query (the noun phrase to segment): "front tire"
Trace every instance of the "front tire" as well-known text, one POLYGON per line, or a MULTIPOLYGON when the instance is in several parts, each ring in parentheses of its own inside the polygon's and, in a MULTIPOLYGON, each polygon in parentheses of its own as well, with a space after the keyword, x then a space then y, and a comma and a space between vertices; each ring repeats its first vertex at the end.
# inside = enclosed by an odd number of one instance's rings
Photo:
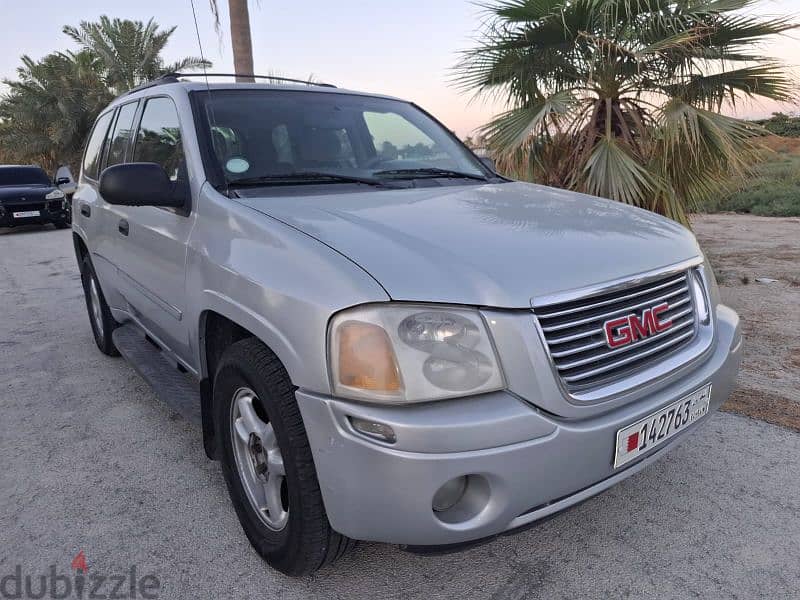
POLYGON ((100 351, 109 356, 120 356, 113 342, 112 335, 113 330, 119 325, 112 316, 101 289, 90 259, 86 254, 81 260, 81 276, 89 318, 95 341, 100 351))
POLYGON ((256 551, 274 568, 288 575, 297 576, 308 574, 332 562, 354 546, 355 542, 333 530, 327 518, 307 436, 289 377, 279 360, 268 348, 253 337, 232 344, 223 354, 214 379, 213 392, 216 439, 220 441, 221 464, 231 499, 245 533, 256 551))

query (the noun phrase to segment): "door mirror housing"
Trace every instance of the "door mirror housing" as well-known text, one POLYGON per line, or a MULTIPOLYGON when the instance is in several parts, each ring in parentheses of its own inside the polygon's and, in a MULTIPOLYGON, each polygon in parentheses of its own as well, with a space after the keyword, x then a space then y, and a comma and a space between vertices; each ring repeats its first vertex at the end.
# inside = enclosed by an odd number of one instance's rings
POLYGON ((494 173, 496 173, 496 165, 495 161, 491 158, 487 156, 482 156, 484 157, 479 157, 482 164, 488 168, 494 173))
POLYGON ((182 208, 186 205, 188 198, 188 186, 180 181, 172 182, 163 168, 155 163, 140 162, 115 165, 107 168, 101 174, 99 185, 99 191, 104 200, 111 204, 129 206, 148 206, 182 208))

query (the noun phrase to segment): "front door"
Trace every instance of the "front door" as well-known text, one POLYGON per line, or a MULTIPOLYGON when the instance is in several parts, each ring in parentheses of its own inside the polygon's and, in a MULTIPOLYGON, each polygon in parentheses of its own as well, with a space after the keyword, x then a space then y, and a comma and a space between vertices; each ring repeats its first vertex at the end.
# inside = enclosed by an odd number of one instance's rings
MULTIPOLYGON (((126 301, 130 314, 138 321, 159 341, 184 361, 189 361, 190 355, 188 333, 184 316, 186 301, 185 278, 188 240, 193 222, 188 210, 167 208, 113 206, 115 235, 119 241, 114 259, 118 269, 119 288, 126 301)), ((130 162, 153 162, 161 165, 172 181, 187 177, 180 122, 175 104, 170 97, 160 96, 147 99, 144 104, 135 137, 130 162)))

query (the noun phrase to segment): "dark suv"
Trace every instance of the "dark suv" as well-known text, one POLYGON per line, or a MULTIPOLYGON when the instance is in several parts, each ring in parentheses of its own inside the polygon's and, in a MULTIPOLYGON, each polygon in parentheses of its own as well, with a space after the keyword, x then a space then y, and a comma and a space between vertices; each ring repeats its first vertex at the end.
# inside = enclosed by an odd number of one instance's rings
POLYGON ((18 225, 36 223, 52 223, 58 228, 65 228, 69 226, 70 207, 65 195, 49 178, 43 169, 35 166, 0 165, 0 227, 12 227, 18 225))

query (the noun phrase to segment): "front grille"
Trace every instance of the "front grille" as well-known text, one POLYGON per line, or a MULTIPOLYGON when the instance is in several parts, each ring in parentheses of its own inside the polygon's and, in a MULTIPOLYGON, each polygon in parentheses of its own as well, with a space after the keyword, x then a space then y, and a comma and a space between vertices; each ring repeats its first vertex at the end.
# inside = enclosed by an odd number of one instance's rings
POLYGON ((695 311, 687 272, 681 272, 607 292, 602 292, 578 299, 537 308, 535 312, 556 370, 569 391, 579 391, 607 384, 625 377, 638 370, 655 363, 690 343, 696 332, 695 311), (605 337, 604 322, 630 314, 641 315, 643 310, 664 303, 669 303, 669 309, 659 315, 661 322, 671 319, 673 323, 671 328, 617 348, 609 348, 605 337))
POLYGON ((5 208, 7 212, 11 213, 16 212, 33 211, 38 210, 41 214, 45 209, 45 202, 39 202, 37 203, 16 204, 10 203, 5 203, 5 208))

